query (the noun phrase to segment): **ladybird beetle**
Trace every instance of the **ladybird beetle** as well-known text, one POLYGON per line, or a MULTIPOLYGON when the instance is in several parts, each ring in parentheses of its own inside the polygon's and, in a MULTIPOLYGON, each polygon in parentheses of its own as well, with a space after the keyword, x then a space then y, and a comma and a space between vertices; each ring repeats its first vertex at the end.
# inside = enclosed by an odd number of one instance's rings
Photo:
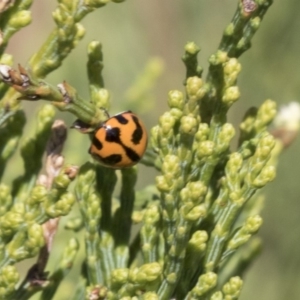
POLYGON ((98 161, 103 165, 114 168, 118 168, 129 167, 135 164, 140 160, 146 149, 147 145, 147 134, 145 126, 139 118, 135 114, 130 111, 125 111, 109 118, 98 127, 93 134, 92 139, 92 143, 89 149, 89 153, 98 161))

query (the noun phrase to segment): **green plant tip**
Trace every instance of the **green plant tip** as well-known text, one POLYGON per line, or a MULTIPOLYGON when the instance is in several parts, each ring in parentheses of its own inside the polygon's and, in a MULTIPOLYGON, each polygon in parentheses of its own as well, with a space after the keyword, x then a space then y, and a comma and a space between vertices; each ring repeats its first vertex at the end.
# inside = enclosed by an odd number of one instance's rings
POLYGON ((225 298, 223 296, 222 292, 218 291, 219 292, 215 292, 210 298, 210 300, 224 300, 225 298))
POLYGON ((0 58, 0 64, 11 66, 13 65, 13 56, 7 53, 4 53, 0 58))
POLYGON ((258 215, 255 216, 252 216, 247 219, 245 226, 245 231, 252 234, 258 231, 259 228, 261 227, 263 219, 258 215))
POLYGON ((198 126, 198 119, 192 115, 187 115, 189 116, 183 116, 180 121, 180 132, 186 134, 193 135, 196 133, 198 126))
POLYGON ((102 55, 102 46, 100 42, 98 41, 93 41, 88 44, 88 56, 91 56, 93 60, 98 59, 96 60, 101 59, 102 55))
POLYGON ((153 292, 146 292, 146 293, 142 295, 142 300, 159 300, 159 298, 157 294, 153 292))
POLYGON ((196 206, 191 209, 188 207, 183 206, 182 208, 184 216, 184 218, 188 221, 192 222, 200 219, 201 218, 205 217, 207 212, 205 205, 201 204, 201 205, 196 206))
POLYGON ((242 285, 243 285, 243 281, 238 277, 234 277, 230 278, 229 282, 224 285, 222 289, 223 293, 226 295, 231 296, 237 299, 241 291, 242 285))
POLYGON ((1 277, 2 275, 6 285, 12 284, 15 285, 18 281, 20 277, 19 273, 17 271, 16 267, 12 265, 8 265, 8 266, 3 267, 1 271, 1 277))
POLYGON ((197 151, 197 155, 199 159, 210 156, 214 153, 215 147, 215 143, 212 141, 203 141, 198 144, 197 151))
POLYGON ((209 59, 209 63, 212 65, 219 65, 225 63, 228 59, 228 57, 227 52, 226 52, 219 50, 218 49, 217 53, 212 55, 209 59))
POLYGON ((32 18, 31 16, 31 12, 26 10, 22 10, 24 11, 20 11, 14 14, 12 18, 9 21, 9 25, 16 28, 24 27, 31 23, 32 18))
POLYGON ((176 120, 171 114, 170 112, 166 112, 160 117, 159 122, 160 126, 162 130, 163 135, 166 135, 170 133, 170 132, 173 128, 175 124, 176 120))
POLYGON ((173 155, 167 155, 162 165, 162 172, 165 173, 172 173, 174 176, 179 175, 180 171, 180 161, 178 157, 179 156, 173 155))
POLYGON ((172 183, 171 183, 167 181, 165 176, 156 176, 156 185, 157 189, 161 192, 169 192, 172 188, 172 183))
POLYGON ((168 274, 166 278, 169 283, 172 284, 176 283, 177 277, 176 273, 172 273, 168 274))
POLYGON ((188 42, 185 46, 185 48, 184 48, 187 53, 192 55, 196 55, 200 50, 200 49, 196 44, 195 42, 188 42))
POLYGON ((187 93, 190 97, 195 96, 196 96, 199 91, 202 87, 203 86, 203 82, 202 79, 196 76, 192 76, 194 77, 190 77, 187 79, 186 86, 187 93))
POLYGON ((140 284, 144 284, 148 282, 151 282, 155 280, 161 275, 162 269, 159 263, 155 262, 153 263, 145 264, 140 267, 134 277, 135 277, 135 282, 139 283, 140 284))
POLYGON ((184 105, 184 100, 183 93, 177 90, 173 90, 168 93, 168 104, 170 108, 177 108, 181 110, 183 109, 184 105))
POLYGON ((261 21, 260 17, 256 17, 250 20, 251 27, 255 30, 257 30, 259 27, 261 23, 261 21))
POLYGON ((241 66, 241 65, 236 58, 231 58, 225 63, 224 68, 224 74, 227 76, 233 76, 234 78, 235 81, 237 77, 237 76, 240 72, 242 67, 241 66))
POLYGON ((230 23, 226 28, 224 32, 224 35, 227 36, 232 36, 234 33, 234 24, 232 23, 230 23))
POLYGON ((125 284, 127 282, 129 274, 129 270, 124 268, 125 269, 116 269, 112 271, 112 283, 115 284, 125 284))
POLYGON ((195 140, 198 142, 206 141, 208 138, 210 132, 210 128, 209 128, 208 124, 204 123, 200 123, 198 129, 197 133, 195 135, 195 140))
POLYGON ((240 92, 238 87, 237 86, 233 86, 226 89, 222 98, 222 102, 228 105, 230 105, 237 101, 238 100, 240 96, 240 92))

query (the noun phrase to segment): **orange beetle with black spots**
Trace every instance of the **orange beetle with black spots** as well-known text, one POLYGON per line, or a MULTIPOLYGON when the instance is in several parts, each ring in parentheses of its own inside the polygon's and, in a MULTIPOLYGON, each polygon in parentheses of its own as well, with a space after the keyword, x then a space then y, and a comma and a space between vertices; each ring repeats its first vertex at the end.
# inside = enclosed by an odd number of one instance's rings
POLYGON ((92 139, 92 143, 89 149, 89 153, 98 161, 103 165, 114 168, 121 168, 133 166, 135 164, 142 158, 147 146, 147 134, 146 129, 140 118, 130 111, 125 111, 109 118, 98 127, 93 134, 92 139))

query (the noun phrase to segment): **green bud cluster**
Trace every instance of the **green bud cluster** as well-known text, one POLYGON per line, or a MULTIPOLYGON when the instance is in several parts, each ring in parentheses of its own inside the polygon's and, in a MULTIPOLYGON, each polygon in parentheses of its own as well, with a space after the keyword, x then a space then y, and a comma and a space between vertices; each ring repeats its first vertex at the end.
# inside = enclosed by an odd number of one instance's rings
POLYGON ((273 1, 271 0, 267 0, 265 1, 239 1, 238 5, 237 10, 231 22, 226 28, 221 42, 219 48, 229 53, 230 57, 238 57, 251 47, 251 40, 259 27, 262 19, 267 10, 273 1))
MULTIPOLYGON (((142 291, 147 291, 152 289, 156 286, 158 281, 160 278, 162 269, 159 263, 156 262, 145 264, 138 268, 124 269, 115 269, 112 273, 112 289, 117 297, 111 299, 122 299, 122 297, 132 297, 139 294, 142 291)), ((155 295, 155 293, 149 293, 149 297, 155 295)))
POLYGON ((51 128, 55 115, 55 111, 52 105, 47 104, 42 106, 37 115, 37 122, 35 135, 31 138, 27 138, 21 147, 21 154, 23 159, 25 172, 24 174, 15 180, 12 193, 20 199, 25 196, 24 191, 30 191, 32 187, 32 183, 37 179, 37 176, 42 166, 42 158, 44 154, 47 142, 51 132, 51 128), (35 159, 31 160, 33 156, 35 159), (30 187, 29 182, 31 185, 30 187))
MULTIPOLYGON (((48 140, 52 132, 51 128, 55 113, 52 105, 45 105, 38 111, 36 130, 32 138, 27 139, 21 148, 21 152, 24 162, 24 174, 15 180, 11 189, 3 183, 0 184, 0 200, 1 204, 0 221, 1 226, 0 233, 0 263, 3 273, 0 277, 1 295, 7 295, 3 297, 19 298, 20 293, 26 297, 28 290, 21 284, 17 291, 16 286, 19 276, 13 267, 15 263, 40 254, 42 258, 38 260, 39 270, 41 277, 49 256, 44 253, 50 250, 56 229, 47 231, 44 223, 52 218, 56 218, 69 213, 74 202, 74 195, 66 191, 69 185, 76 175, 76 168, 71 166, 62 167, 63 159, 59 157, 55 160, 47 162, 46 171, 48 175, 41 175, 37 181, 38 174, 41 170, 43 156, 46 151, 48 157, 51 155, 47 148, 48 140), (52 173, 47 172, 51 169, 52 173)), ((5 166, 14 150, 8 147, 15 147, 21 134, 25 121, 23 110, 19 110, 5 120, 1 137, 7 141, 6 145, 2 148, 1 169, 5 166), (17 129, 13 127, 17 125, 17 129)), ((31 280, 30 270, 28 277, 24 282, 25 285, 31 280)))
POLYGON ((29 222, 33 220, 39 222, 37 223, 42 223, 46 221, 51 218, 56 218, 65 215, 69 213, 75 201, 75 198, 73 194, 67 191, 67 189, 74 178, 73 176, 73 172, 76 172, 76 168, 72 166, 64 166, 61 170, 59 174, 54 179, 52 186, 49 191, 43 184, 38 184, 34 186, 29 196, 26 200, 27 208, 26 216, 29 222))
POLYGON ((23 204, 19 203, 20 204, 16 204, 0 218, 1 230, 0 232, 2 237, 9 237, 13 235, 19 228, 22 224, 24 220, 23 219, 25 208, 23 204))
POLYGON ((13 294, 15 290, 15 286, 18 282, 20 277, 15 267, 15 266, 8 265, 0 269, 0 297, 3 299, 9 299, 13 294))
MULTIPOLYGON (((213 228, 208 232, 209 240, 203 260, 203 269, 209 272, 215 271, 221 261, 227 257, 229 249, 239 246, 247 241, 257 229, 249 232, 241 231, 235 239, 230 233, 243 207, 257 189, 263 186, 274 178, 274 167, 267 165, 274 145, 265 128, 275 116, 275 106, 273 101, 268 100, 257 110, 252 122, 248 123, 247 136, 241 131, 240 147, 237 151, 230 154, 230 143, 235 134, 235 129, 230 123, 226 122, 226 114, 231 105, 240 98, 240 91, 236 84, 238 75, 241 70, 241 66, 236 57, 227 51, 224 38, 224 45, 215 54, 210 57, 210 72, 206 83, 201 79, 196 57, 200 49, 193 43, 186 44, 184 60, 189 75, 185 81, 186 91, 185 95, 179 91, 170 91, 168 99, 169 111, 165 112, 159 121, 159 125, 152 129, 152 143, 161 160, 160 165, 161 175, 156 176, 156 185, 161 194, 163 226, 163 235, 166 242, 165 250, 168 254, 165 260, 164 269, 165 278, 157 293, 164 299, 171 295, 174 290, 174 281, 168 279, 173 276, 175 270, 184 278, 187 272, 180 271, 189 265, 191 260, 185 259, 189 239, 196 231, 192 224, 196 224, 201 228, 201 224, 206 218, 213 228), (209 191, 209 185, 216 175, 215 170, 218 165, 223 166, 225 172, 214 179, 220 182, 220 188, 209 191)), ((236 52, 247 47, 248 37, 241 37, 236 46, 236 52)), ((231 24, 226 31, 227 39, 236 32, 235 24, 231 24)), ((253 31, 257 25, 257 19, 253 18, 249 24, 253 31)), ((201 275, 201 267, 192 270, 201 275)), ((175 282, 180 280, 177 272, 175 282)))
MULTIPOLYGON (((218 291, 214 293, 213 294, 209 299, 212 300, 233 300, 238 299, 242 288, 243 282, 240 278, 236 276, 237 277, 231 277, 227 283, 225 283, 222 289, 222 291, 218 291)), ((197 299, 199 298, 194 298, 197 299)))
POLYGON ((37 255, 40 249, 44 244, 44 238, 42 229, 41 225, 37 224, 33 224, 25 228, 25 227, 17 232, 11 241, 6 248, 6 254, 10 262, 16 262, 37 255))
POLYGON ((95 189, 95 184, 96 176, 95 167, 90 163, 86 163, 81 169, 77 180, 77 184, 75 190, 76 195, 83 218, 83 220, 86 232, 85 235, 86 255, 87 259, 86 263, 88 267, 88 276, 90 284, 96 284, 101 281, 103 281, 103 275, 101 271, 101 266, 100 259, 101 253, 99 248, 101 240, 99 233, 100 226, 101 210, 101 200, 98 194, 95 189))
POLYGON ((266 165, 271 156, 271 152, 275 145, 275 141, 272 135, 266 133, 259 141, 255 152, 253 156, 249 159, 247 168, 247 172, 251 172, 245 176, 246 184, 252 187, 256 188, 260 188, 264 186, 269 182, 273 180, 275 176, 275 168, 272 166, 266 165))
MULTIPOLYGON (((55 28, 41 48, 29 60, 30 73, 20 66, 18 71, 11 69, 12 57, 3 54, 8 38, 31 20, 29 9, 32 0, 23 0, 0 4, 0 79, 0 179, 5 175, 4 170, 18 146, 26 120, 19 100, 45 100, 51 103, 42 107, 38 113, 36 131, 23 142, 20 150, 24 165, 24 173, 13 181, 12 188, 0 181, 0 299, 26 299, 41 290, 41 299, 53 299, 61 283, 72 267, 80 245, 80 238, 84 239, 84 247, 81 272, 82 281, 73 299, 144 300, 197 299, 225 300, 238 299, 243 283, 239 275, 259 251, 260 245, 253 237, 263 223, 258 211, 261 205, 261 196, 253 197, 257 192, 275 177, 274 156, 275 138, 266 130, 276 114, 276 103, 268 99, 258 108, 248 110, 241 124, 238 146, 233 150, 231 143, 237 131, 227 119, 227 111, 242 96, 236 81, 242 68, 238 58, 249 47, 253 36, 272 1, 240 1, 232 22, 226 27, 219 47, 209 59, 209 67, 206 79, 202 77, 203 68, 197 63, 200 49, 193 41, 186 44, 182 59, 186 69, 183 90, 171 90, 167 95, 168 110, 162 114, 157 125, 152 128, 149 148, 141 162, 157 168, 156 185, 151 185, 136 195, 137 168, 111 169, 89 162, 81 166, 74 188, 72 182, 77 174, 77 167, 65 164, 61 153, 66 134, 56 144, 53 137, 55 112, 53 106, 63 111, 69 111, 79 119, 72 125, 84 133, 92 133, 108 116, 110 93, 105 87, 103 75, 103 58, 102 45, 96 41, 89 43, 87 69, 89 84, 90 100, 81 99, 75 88, 64 82, 54 87, 42 79, 59 66, 84 36, 85 30, 80 22, 86 15, 110 2, 120 3, 124 0, 90 0, 80 1, 60 0, 53 14, 55 28), (65 227, 76 232, 78 239, 68 238, 60 259, 50 274, 45 272, 49 258, 56 245, 53 241, 61 217, 70 214, 75 203, 79 207, 66 222, 65 227), (31 267, 23 281, 18 286, 19 276, 14 263, 38 255, 37 263, 31 267), (22 95, 17 100, 17 92, 22 95), (43 164, 44 154, 47 161, 43 164)), ((164 68, 161 60, 153 57, 125 95, 125 102, 141 111, 151 107, 151 89, 164 68)))
POLYGON ((98 108, 102 108, 109 109, 109 97, 110 99, 109 91, 104 88, 104 80, 102 76, 103 64, 103 58, 102 47, 100 43, 96 41, 92 41, 88 46, 88 60, 87 67, 90 86, 89 85, 90 91, 91 100, 98 108))
POLYGON ((201 77, 202 73, 203 70, 202 70, 201 66, 198 65, 197 56, 197 55, 200 51, 200 49, 194 42, 190 42, 185 45, 185 53, 182 59, 186 67, 186 79, 187 79, 194 76, 201 77))
POLYGON ((225 176, 221 181, 221 187, 219 195, 212 207, 212 213, 215 217, 216 223, 212 232, 212 237, 208 245, 209 250, 211 246, 211 251, 207 251, 205 259, 205 265, 207 270, 213 270, 217 266, 219 262, 232 253, 234 249, 247 242, 251 235, 256 232, 262 220, 252 217, 247 221, 251 224, 250 220, 257 220, 253 231, 244 231, 248 226, 242 228, 235 237, 230 237, 230 231, 234 224, 234 219, 240 214, 242 209, 245 204, 253 195, 257 189, 262 187, 268 182, 274 179, 275 173, 274 167, 267 164, 270 158, 271 152, 274 146, 274 139, 263 128, 258 134, 255 142, 256 150, 249 158, 244 159, 242 153, 235 152, 230 155, 225 168, 225 176), (228 250, 224 249, 229 240, 228 250))
POLYGON ((209 291, 215 287, 217 283, 217 275, 211 271, 200 276, 196 285, 191 291, 188 296, 187 299, 200 299, 200 297, 204 295, 209 291))
POLYGON ((2 216, 8 211, 12 204, 12 199, 11 192, 9 187, 3 183, 0 183, 0 217, 2 216))
POLYGON ((240 144, 244 141, 248 140, 248 143, 257 135, 267 127, 276 115, 276 104, 273 100, 267 99, 258 109, 254 108, 249 109, 246 113, 243 121, 240 125, 241 134, 240 139, 240 144))
POLYGON ((238 299, 239 296, 242 288, 243 282, 239 277, 233 277, 223 286, 222 290, 224 294, 225 299, 231 300, 238 299))
MULTIPOLYGON (((0 143, 0 163, 3 167, 0 168, 0 178, 2 177, 5 167, 6 163, 15 152, 17 148, 26 120, 24 112, 22 110, 18 110, 15 114, 11 115, 12 116, 4 117, 0 123, 1 128, 0 143)), ((1 105, 0 110, 1 112, 1 105)))
POLYGON ((143 226, 140 231, 141 239, 142 250, 144 262, 148 263, 157 261, 159 260, 158 256, 159 236, 159 231, 160 211, 159 203, 155 202, 150 204, 149 204, 144 213, 143 220, 143 226))
POLYGON ((53 13, 53 18, 57 26, 57 27, 52 34, 55 40, 55 45, 50 45, 47 43, 44 44, 41 50, 44 53, 40 52, 36 53, 32 58, 30 62, 33 72, 36 76, 41 77, 45 77, 45 75, 60 66, 61 62, 77 44, 83 37, 85 33, 85 31, 81 24, 77 22, 83 17, 78 15, 79 5, 68 5, 67 1, 63 1, 67 3, 61 3, 53 13), (49 51, 53 51, 50 57, 51 52, 49 51))
MULTIPOLYGON (((175 288, 175 283, 179 281, 180 276, 186 276, 185 268, 191 265, 191 260, 186 258, 190 237, 201 228, 201 222, 212 222, 210 232, 204 231, 209 237, 204 256, 200 256, 199 263, 206 272, 214 272, 222 260, 228 258, 228 254, 247 241, 256 231, 238 233, 244 237, 232 237, 230 233, 243 207, 257 189, 262 187, 274 178, 274 167, 267 165, 274 145, 273 138, 267 133, 266 128, 275 115, 275 106, 273 101, 268 100, 257 110, 255 115, 247 123, 246 135, 241 131, 240 146, 236 152, 230 153, 230 143, 235 134, 235 130, 232 124, 226 122, 226 114, 231 105, 239 99, 240 93, 236 85, 237 77, 241 70, 241 66, 236 57, 229 57, 228 53, 220 49, 210 59, 210 72, 207 84, 199 76, 192 76, 185 79, 186 93, 174 90, 169 93, 168 98, 169 111, 165 112, 159 120, 159 125, 152 129, 152 144, 155 151, 159 154, 161 174, 156 177, 156 186, 160 193, 162 209, 161 214, 163 221, 162 233, 166 243, 164 250, 167 254, 164 265, 164 279, 159 288, 158 295, 163 298, 171 295, 175 288), (219 180, 220 187, 210 191, 209 187, 211 180, 219 180), (215 171, 218 165, 223 166, 224 172, 217 177, 215 171), (209 110, 212 118, 206 119, 209 110), (212 96, 211 103, 207 101, 212 96), (247 135, 247 139, 242 137, 247 135)), ((184 58, 188 72, 196 73, 197 61, 191 56, 198 52, 194 44, 188 44, 186 48, 187 53, 184 58), (194 64, 191 69, 191 60, 194 64)), ((147 262, 154 248, 151 244, 143 240, 147 256, 147 262)), ((180 283, 181 289, 188 288, 189 283, 184 280, 180 283)), ((196 273, 201 274, 202 268, 191 268, 196 273)), ((153 232, 152 237, 158 240, 158 234, 153 232)), ((160 228, 155 224, 156 229, 160 228)))
POLYGON ((60 283, 69 272, 71 269, 74 263, 74 261, 79 250, 79 243, 75 238, 71 238, 68 242, 66 246, 63 250, 59 263, 60 264, 57 264, 55 269, 49 278, 49 280, 50 284, 46 285, 42 292, 42 299, 48 298, 49 299, 53 298, 58 288, 60 283))
POLYGON ((234 236, 229 241, 227 246, 228 250, 232 250, 236 249, 247 242, 254 233, 256 233, 262 224, 262 220, 260 216, 256 215, 257 216, 252 216, 247 219, 245 223, 246 224, 243 224, 239 230, 235 232, 234 236))
POLYGON ((5 3, 1 5, 1 10, 0 12, 3 16, 5 20, 1 25, 1 35, 0 54, 1 58, 10 38, 18 31, 24 27, 25 27, 31 23, 31 13, 29 10, 33 0, 26 0, 21 3, 17 5, 10 7, 10 2, 5 3))

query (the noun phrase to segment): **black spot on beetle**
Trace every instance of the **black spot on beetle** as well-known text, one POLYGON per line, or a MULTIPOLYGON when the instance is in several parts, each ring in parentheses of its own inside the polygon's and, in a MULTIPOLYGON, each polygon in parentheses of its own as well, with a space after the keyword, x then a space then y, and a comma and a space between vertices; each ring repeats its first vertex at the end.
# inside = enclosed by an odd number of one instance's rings
POLYGON ((113 142, 121 144, 119 143, 121 143, 120 138, 120 129, 116 127, 112 127, 114 128, 110 128, 106 130, 106 135, 105 140, 108 142, 113 142))
POLYGON ((121 124, 127 124, 129 121, 121 114, 114 116, 114 118, 121 124))
POLYGON ((143 134, 143 130, 141 126, 137 117, 136 116, 132 116, 132 119, 136 126, 136 128, 132 134, 132 136, 131 141, 135 144, 139 144, 142 138, 143 134))
POLYGON ((102 145, 101 141, 100 141, 95 137, 97 136, 94 136, 92 142, 93 145, 99 150, 101 150, 103 147, 103 143, 102 145))
POLYGON ((122 161, 122 155, 118 154, 113 154, 111 155, 110 155, 106 157, 99 157, 100 160, 105 164, 113 166, 114 165, 122 161))
POLYGON ((135 151, 128 147, 124 146, 123 147, 125 151, 127 156, 131 161, 136 162, 140 160, 140 157, 135 151))

